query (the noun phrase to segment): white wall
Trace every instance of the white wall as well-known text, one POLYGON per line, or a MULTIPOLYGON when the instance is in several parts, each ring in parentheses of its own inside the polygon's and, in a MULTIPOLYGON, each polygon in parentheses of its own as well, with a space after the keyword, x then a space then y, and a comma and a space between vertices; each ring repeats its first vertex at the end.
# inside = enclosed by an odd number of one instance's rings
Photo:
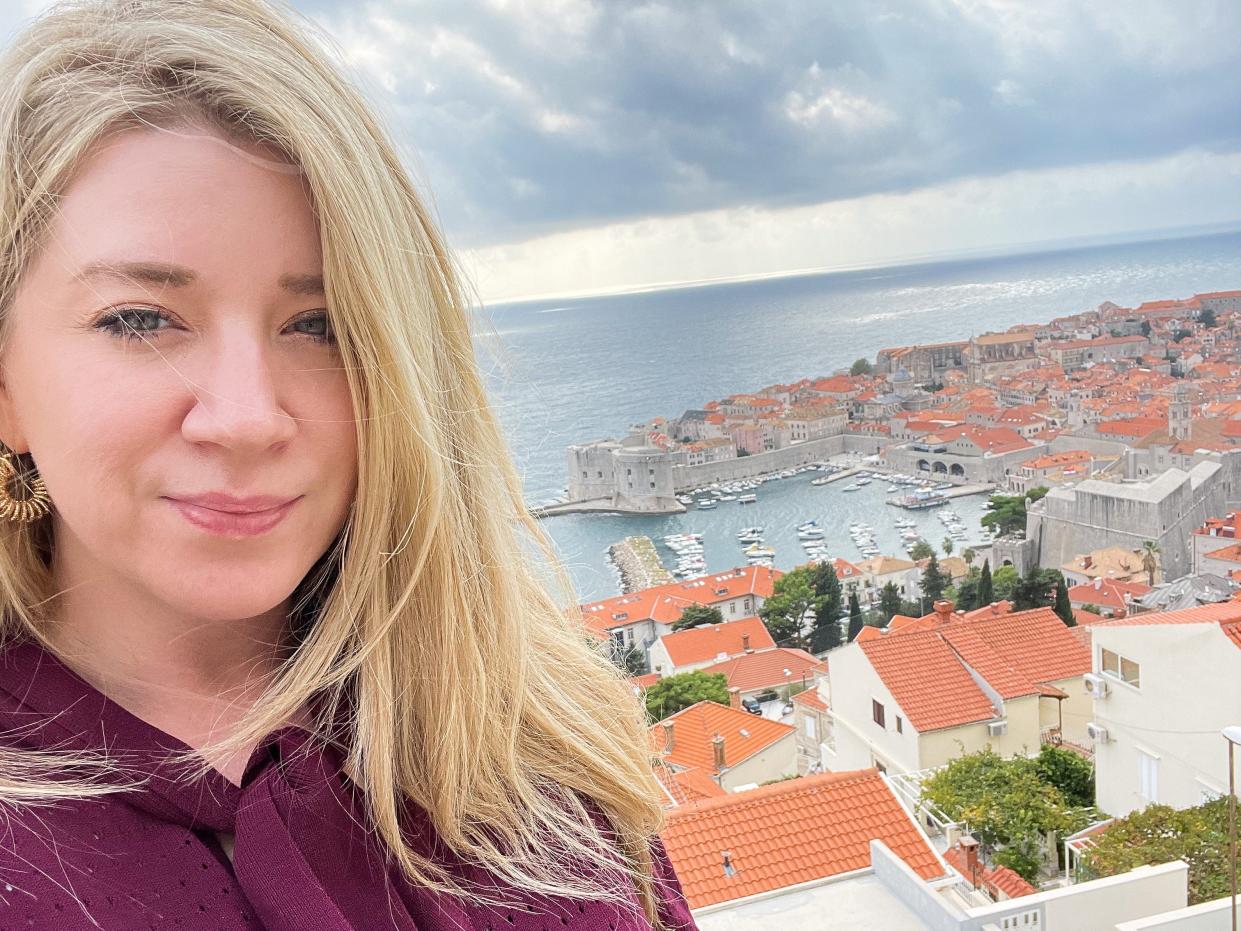
POLYGON ((897 772, 921 769, 917 733, 858 645, 854 642, 832 651, 828 658, 831 703, 836 749, 835 756, 825 755, 822 762, 825 769, 840 771, 870 767, 879 759, 889 771, 897 772), (885 725, 882 729, 873 720, 872 699, 880 701, 885 708, 885 725), (896 733, 895 719, 898 714, 903 720, 903 733, 896 733))
POLYGON ((1101 649, 1106 648, 1140 664, 1140 680, 1138 688, 1108 677, 1109 696, 1094 701, 1093 719, 1107 728, 1110 740, 1095 745, 1097 805, 1110 815, 1121 817, 1149 803, 1140 794, 1140 751, 1156 759, 1157 789, 1156 801, 1181 808, 1201 803, 1204 790, 1227 792, 1227 743, 1219 733, 1224 726, 1241 723, 1241 650, 1216 623, 1119 626, 1099 625, 1092 628, 1095 670, 1098 674, 1101 649))

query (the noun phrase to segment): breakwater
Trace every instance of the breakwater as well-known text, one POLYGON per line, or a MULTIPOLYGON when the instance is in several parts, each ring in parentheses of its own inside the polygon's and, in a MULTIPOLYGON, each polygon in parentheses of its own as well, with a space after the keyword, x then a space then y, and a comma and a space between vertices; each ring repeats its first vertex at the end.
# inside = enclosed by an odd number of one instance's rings
POLYGON ((673 577, 663 565, 652 539, 646 536, 631 536, 611 545, 608 549, 609 558, 619 574, 623 593, 640 590, 673 581, 673 577))

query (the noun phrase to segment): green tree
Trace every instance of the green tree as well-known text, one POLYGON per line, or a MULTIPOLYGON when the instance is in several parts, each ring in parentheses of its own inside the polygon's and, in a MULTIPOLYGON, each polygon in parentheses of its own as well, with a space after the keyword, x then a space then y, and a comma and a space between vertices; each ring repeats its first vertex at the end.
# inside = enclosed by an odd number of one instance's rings
POLYGON ((890 621, 893 616, 902 613, 903 601, 899 590, 894 582, 888 581, 880 591, 878 608, 881 616, 884 620, 884 624, 890 621))
POLYGON ((958 757, 923 781, 922 797, 932 802, 954 820, 967 822, 982 843, 989 847, 1008 850, 1003 862, 1020 872, 1029 881, 1036 881, 1041 838, 1048 833, 1063 837, 1087 824, 1090 816, 1073 811, 1061 790, 1040 777, 1036 760, 1024 757, 1003 759, 989 747, 981 751, 958 757))
POLYGON ((862 629, 864 625, 863 617, 859 601, 856 592, 850 592, 848 600, 849 610, 848 641, 851 642, 855 639, 862 629))
POLYGON ((932 551, 922 572, 921 583, 921 589, 923 597, 933 603, 943 597, 944 590, 950 585, 951 579, 948 574, 940 569, 936 555, 932 551))
POLYGON ((990 605, 996 600, 994 592, 992 575, 989 563, 989 559, 986 559, 981 570, 978 587, 978 606, 990 605))
POLYGON ((1210 308, 1205 308, 1199 313, 1198 322, 1203 326, 1207 328, 1214 328, 1218 325, 1215 311, 1210 308))
POLYGON ((707 674, 702 669, 661 678, 645 691, 645 704, 648 717, 652 722, 664 719, 700 701, 712 701, 725 706, 731 704, 726 677, 722 674, 707 674))
POLYGON ((1083 872, 1090 878, 1116 875, 1142 865, 1155 865, 1181 859, 1189 865, 1189 904, 1194 905, 1229 895, 1228 798, 1219 798, 1192 808, 1178 810, 1165 805, 1151 805, 1115 821, 1095 839, 1095 844, 1084 853, 1083 872))
POLYGON ((980 520, 981 524, 988 529, 996 531, 1003 535, 1013 535, 1024 536, 1026 524, 1027 504, 1040 500, 1049 491, 1045 486, 1029 490, 1025 495, 992 495, 986 504, 987 512, 980 520))
POLYGON ((773 592, 759 610, 759 615, 773 638, 779 645, 805 647, 804 626, 804 617, 817 606, 817 599, 811 579, 811 567, 800 567, 784 574, 773 584, 773 592))
POLYGON ((1077 623, 1069 597, 1067 584, 1062 576, 1056 581, 1054 607, 1055 612, 1068 627, 1076 627, 1077 623))
POLYGON ((855 376, 871 374, 873 370, 871 364, 867 358, 858 358, 852 365, 850 369, 850 375, 855 376))
POLYGON ((910 550, 910 557, 916 561, 919 561, 928 557, 934 555, 934 548, 927 541, 919 539, 910 550))
POLYGON ((635 645, 630 645, 618 656, 617 665, 629 676, 639 676, 647 674, 649 670, 648 658, 644 650, 635 645))
POLYGON ((672 625, 673 632, 706 625, 723 623, 724 619, 721 610, 715 607, 699 605, 689 605, 683 611, 680 617, 672 625))
POLYGON ((996 570, 992 575, 993 601, 1013 600, 1016 587, 1022 579, 1014 566, 1005 565, 996 570))
POLYGON ((977 555, 976 549, 967 546, 962 553, 962 558, 965 562, 967 566, 972 568, 977 555))
POLYGON ((1192 331, 1184 327, 1174 330, 1171 337, 1174 343, 1178 343, 1192 335, 1192 331))
POLYGON ((1014 608, 1019 611, 1052 606, 1055 601, 1057 584, 1063 580, 1059 570, 1040 568, 1034 565, 1015 585, 1013 593, 1014 608))
POLYGON ((1146 320, 1143 320, 1140 327, 1141 336, 1149 338, 1152 330, 1150 322, 1146 320))
POLYGON ((814 609, 814 621, 810 636, 810 648, 813 653, 820 654, 839 646, 841 642, 839 620, 843 612, 843 598, 841 585, 832 564, 826 561, 816 565, 812 571, 811 585, 816 597, 814 609))
POLYGON ((1057 787, 1063 795, 1068 805, 1079 808, 1089 807, 1095 805, 1095 777, 1093 765, 1074 751, 1051 745, 1044 745, 1035 760, 1036 770, 1041 780, 1057 787))
POLYGON ((957 608, 963 611, 969 611, 988 604, 981 601, 979 592, 981 581, 981 571, 977 568, 972 568, 965 578, 961 580, 957 587, 954 599, 957 608))
POLYGON ((839 619, 844 609, 843 591, 838 577, 832 563, 825 561, 816 565, 812 573, 812 584, 819 606, 823 612, 835 620, 839 619))
POLYGON ((954 548, 954 541, 950 536, 946 536, 941 543, 941 548, 946 557, 952 555, 954 548))

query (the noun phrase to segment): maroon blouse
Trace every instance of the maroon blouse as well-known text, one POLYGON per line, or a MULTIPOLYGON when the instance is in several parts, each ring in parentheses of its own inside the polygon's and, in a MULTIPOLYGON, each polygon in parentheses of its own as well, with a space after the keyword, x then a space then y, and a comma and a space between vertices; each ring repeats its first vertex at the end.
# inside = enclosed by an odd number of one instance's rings
MULTIPOLYGON (((0 825, 0 931, 23 929, 140 931, 182 928, 221 931, 606 931, 650 931, 640 911, 506 890, 512 908, 488 907, 411 886, 386 859, 362 826, 358 793, 342 775, 339 754, 311 743, 305 731, 289 726, 271 735, 254 750, 239 788, 215 770, 189 783, 165 755, 187 746, 113 703, 40 646, 28 643, 8 648, 0 657, 0 741, 11 747, 51 750, 104 750, 130 770, 151 776, 145 788, 98 798, 6 810, 0 825), (234 833, 233 862, 224 854, 215 834, 234 833)), ((671 931, 697 931, 681 889, 660 843, 655 847, 661 919, 671 931)), ((409 833, 424 853, 432 853, 474 888, 500 889, 492 878, 444 854, 424 814, 418 813, 409 833)))

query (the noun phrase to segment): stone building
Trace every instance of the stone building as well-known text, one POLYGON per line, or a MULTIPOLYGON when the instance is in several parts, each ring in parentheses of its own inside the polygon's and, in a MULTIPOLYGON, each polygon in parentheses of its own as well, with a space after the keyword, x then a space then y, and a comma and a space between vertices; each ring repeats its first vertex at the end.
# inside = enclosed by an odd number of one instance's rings
POLYGON ((1139 551, 1147 540, 1157 543, 1165 579, 1174 580, 1193 571, 1189 539, 1194 529, 1225 510, 1221 465, 1203 461, 1188 471, 1172 468, 1147 481, 1111 482, 1089 479, 1074 486, 1057 487, 1027 508, 1027 532, 1038 566, 1058 569, 1080 553, 1116 546, 1139 551))

